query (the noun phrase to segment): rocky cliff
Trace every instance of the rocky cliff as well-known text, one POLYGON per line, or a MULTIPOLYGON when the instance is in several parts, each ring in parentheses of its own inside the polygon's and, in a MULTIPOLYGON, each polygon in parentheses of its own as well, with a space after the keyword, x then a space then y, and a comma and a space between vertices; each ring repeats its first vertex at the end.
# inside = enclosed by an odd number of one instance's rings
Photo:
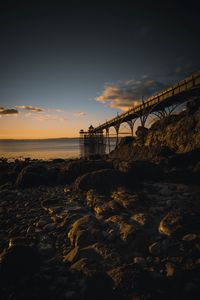
POLYGON ((184 153, 192 151, 200 148, 200 100, 191 102, 187 107, 186 110, 174 115, 169 116, 164 119, 156 121, 149 130, 140 128, 139 127, 136 133, 138 137, 134 138, 122 139, 121 142, 115 150, 110 153, 110 156, 112 159, 131 160, 145 159, 153 161, 160 160, 164 156, 169 155, 174 152, 177 153, 184 153))

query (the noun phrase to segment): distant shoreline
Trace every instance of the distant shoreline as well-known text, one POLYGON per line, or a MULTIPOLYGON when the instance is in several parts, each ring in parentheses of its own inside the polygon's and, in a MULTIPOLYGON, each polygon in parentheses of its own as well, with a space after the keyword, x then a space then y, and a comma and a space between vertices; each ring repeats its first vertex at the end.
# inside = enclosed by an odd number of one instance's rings
POLYGON ((0 139, 0 141, 36 141, 43 140, 41 141, 48 140, 54 140, 69 139, 77 139, 80 137, 61 137, 59 138, 26 138, 22 139, 24 138, 18 139, 13 138, 5 139, 0 139))
MULTIPOLYGON (((79 139, 79 137, 63 137, 59 138, 46 138, 42 139, 44 138, 29 139, 0 139, 0 143, 2 141, 43 141, 48 140, 46 141, 53 140, 62 140, 75 139, 79 139)), ((116 137, 110 137, 110 139, 116 139, 116 137)))

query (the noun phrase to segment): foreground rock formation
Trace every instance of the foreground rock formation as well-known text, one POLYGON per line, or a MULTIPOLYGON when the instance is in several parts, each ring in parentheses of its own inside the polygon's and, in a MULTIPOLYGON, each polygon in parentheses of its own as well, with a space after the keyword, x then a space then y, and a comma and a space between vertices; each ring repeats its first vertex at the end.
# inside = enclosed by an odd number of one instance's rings
POLYGON ((200 173, 199 128, 199 109, 197 103, 179 116, 158 123, 135 140, 125 139, 121 141, 121 145, 107 158, 96 160, 64 160, 58 159, 50 162, 38 161, 22 161, 8 162, 2 159, 0 163, 0 250, 1 255, 0 272, 0 294, 2 300, 49 299, 68 300, 116 299, 133 300, 151 299, 200 299, 200 194, 199 177, 200 173), (194 126, 185 127, 180 131, 186 120, 194 126), (191 140, 186 130, 191 132, 191 140), (187 144, 183 141, 185 136, 187 144))

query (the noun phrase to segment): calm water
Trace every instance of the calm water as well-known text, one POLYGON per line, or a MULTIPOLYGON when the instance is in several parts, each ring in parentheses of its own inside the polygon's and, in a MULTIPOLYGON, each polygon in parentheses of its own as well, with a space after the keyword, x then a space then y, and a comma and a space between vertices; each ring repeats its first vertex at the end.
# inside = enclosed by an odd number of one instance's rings
POLYGON ((79 157, 79 138, 67 138, 65 139, 61 139, 27 140, 0 140, 0 157, 4 157, 8 158, 13 159, 17 158, 22 159, 26 157, 41 159, 65 158, 74 158, 79 157))
POLYGON ((0 140, 0 157, 3 157, 11 159, 23 159, 27 157, 34 159, 42 159, 67 158, 76 158, 80 156, 79 147, 79 138, 65 138, 61 139, 27 140, 0 140))

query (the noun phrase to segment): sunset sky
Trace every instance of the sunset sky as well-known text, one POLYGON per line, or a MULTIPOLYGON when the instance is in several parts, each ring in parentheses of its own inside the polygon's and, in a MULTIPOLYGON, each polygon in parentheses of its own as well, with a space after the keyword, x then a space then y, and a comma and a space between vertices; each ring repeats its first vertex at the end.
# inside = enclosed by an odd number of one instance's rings
POLYGON ((34 138, 67 137, 77 136, 81 128, 86 129, 91 123, 95 126, 138 103, 142 97, 146 98, 152 94, 180 80, 194 72, 198 71, 200 64, 199 56, 200 50, 200 9, 197 1, 160 1, 159 4, 153 1, 132 0, 112 1, 83 1, 79 0, 63 1, 21 1, 2 1, 0 7, 0 138, 34 138))

